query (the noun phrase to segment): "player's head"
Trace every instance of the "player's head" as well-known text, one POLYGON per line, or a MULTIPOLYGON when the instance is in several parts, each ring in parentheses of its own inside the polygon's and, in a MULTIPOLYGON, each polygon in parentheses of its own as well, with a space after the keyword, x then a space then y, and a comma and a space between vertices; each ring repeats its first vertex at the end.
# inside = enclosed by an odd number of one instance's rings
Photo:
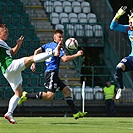
POLYGON ((130 28, 132 28, 133 30, 133 10, 130 10, 131 15, 128 14, 129 20, 129 24, 130 28))
POLYGON ((54 34, 54 38, 53 36, 55 42, 58 43, 62 40, 60 39, 63 39, 63 31, 59 29, 55 30, 54 34))
POLYGON ((9 35, 7 26, 4 24, 0 24, 0 39, 5 40, 7 39, 8 35, 9 35))
POLYGON ((106 83, 106 87, 110 87, 111 85, 111 81, 107 81, 106 83))

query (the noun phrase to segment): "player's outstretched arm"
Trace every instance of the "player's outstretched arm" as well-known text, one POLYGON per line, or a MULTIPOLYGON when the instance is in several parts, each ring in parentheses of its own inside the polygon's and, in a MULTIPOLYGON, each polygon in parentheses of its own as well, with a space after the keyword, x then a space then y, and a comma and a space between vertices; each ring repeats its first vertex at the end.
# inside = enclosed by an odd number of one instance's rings
POLYGON ((115 22, 124 14, 125 14, 127 7, 128 6, 122 6, 117 12, 114 18, 113 19, 114 23, 115 22))

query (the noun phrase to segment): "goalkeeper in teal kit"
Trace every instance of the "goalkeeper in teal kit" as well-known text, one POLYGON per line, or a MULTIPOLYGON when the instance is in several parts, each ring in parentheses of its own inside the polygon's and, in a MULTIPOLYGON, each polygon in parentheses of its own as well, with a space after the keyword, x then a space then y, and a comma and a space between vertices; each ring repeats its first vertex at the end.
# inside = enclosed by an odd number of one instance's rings
POLYGON ((126 33, 131 43, 131 47, 132 49, 130 54, 128 54, 130 55, 126 57, 121 60, 116 67, 116 73, 115 75, 117 80, 119 84, 119 88, 116 95, 116 99, 119 99, 121 97, 121 93, 125 88, 123 84, 123 77, 122 73, 125 72, 133 70, 133 12, 131 11, 130 10, 131 15, 128 15, 129 19, 129 25, 126 25, 118 24, 118 22, 117 22, 120 16, 122 16, 124 14, 127 7, 125 6, 123 7, 121 7, 116 14, 112 21, 110 25, 110 28, 117 31, 126 33))

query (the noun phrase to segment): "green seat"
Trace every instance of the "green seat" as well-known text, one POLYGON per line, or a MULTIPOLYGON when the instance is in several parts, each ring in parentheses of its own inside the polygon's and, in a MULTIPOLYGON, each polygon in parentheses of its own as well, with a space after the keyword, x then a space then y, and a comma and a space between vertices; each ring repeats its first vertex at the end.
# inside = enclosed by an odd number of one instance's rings
POLYGON ((16 35, 16 26, 8 23, 7 26, 9 30, 9 35, 12 36, 16 35))
POLYGON ((12 37, 8 36, 8 38, 5 42, 11 47, 12 47, 12 37))
POLYGON ((30 77, 29 82, 30 86, 34 86, 34 87, 39 85, 39 78, 36 74, 36 76, 30 77))
POLYGON ((5 3, 1 1, 0 2, 0 12, 4 12, 5 10, 5 3))
POLYGON ((35 35, 35 29, 33 25, 27 25, 26 30, 27 28, 27 34, 30 38, 31 37, 35 35))
POLYGON ((4 90, 4 99, 10 99, 13 95, 14 94, 12 89, 10 88, 12 87, 6 87, 4 90))
POLYGON ((5 12, 3 13, 2 14, 2 23, 6 24, 10 24, 8 23, 11 22, 11 15, 5 12))
POLYGON ((0 99, 3 99, 4 97, 4 90, 5 88, 4 87, 0 87, 0 99))
POLYGON ((20 23, 21 21, 21 24, 25 25, 29 25, 29 21, 30 23, 29 19, 29 15, 27 13, 23 13, 21 16, 20 23))
POLYGON ((29 86, 25 86, 27 87, 23 87, 23 91, 25 91, 29 93, 33 93, 33 88, 29 86))
POLYGON ((40 39, 36 36, 31 37, 32 39, 32 43, 31 47, 34 49, 36 49, 40 47, 40 39))
POLYGON ((22 14, 24 12, 23 3, 17 0, 18 1, 13 2, 15 3, 15 11, 20 14, 22 14))
POLYGON ((15 11, 15 7, 14 3, 10 1, 6 1, 5 10, 6 12, 11 13, 15 11))
POLYGON ((44 66, 43 63, 37 63, 36 65, 36 69, 35 73, 40 74, 42 74, 44 70, 44 66))
POLYGON ((32 42, 31 38, 26 36, 24 39, 22 47, 26 49, 31 47, 31 42, 32 42))
POLYGON ((22 36, 26 35, 26 27, 24 25, 20 24, 19 24, 17 26, 17 36, 19 36, 24 35, 22 36))
POLYGON ((0 85, 3 86, 8 86, 9 84, 7 80, 3 77, 0 77, 0 85))
POLYGON ((64 96, 62 92, 58 90, 55 92, 55 98, 56 100, 60 100, 64 99, 64 96))
POLYGON ((12 21, 11 19, 12 24, 16 25, 20 23, 20 15, 17 13, 14 12, 10 15, 12 15, 12 21))

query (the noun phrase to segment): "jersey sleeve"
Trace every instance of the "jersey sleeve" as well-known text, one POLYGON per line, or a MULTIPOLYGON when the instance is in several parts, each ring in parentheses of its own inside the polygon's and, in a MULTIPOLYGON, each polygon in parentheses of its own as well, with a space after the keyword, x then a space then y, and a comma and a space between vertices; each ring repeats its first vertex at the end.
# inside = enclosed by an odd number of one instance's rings
POLYGON ((110 25, 110 29, 122 32, 126 33, 127 32, 127 28, 129 28, 129 26, 127 25, 118 24, 118 22, 116 22, 112 21, 110 25))
POLYGON ((66 54, 63 49, 64 48, 61 48, 60 53, 60 57, 65 56, 63 55, 67 55, 66 54))

